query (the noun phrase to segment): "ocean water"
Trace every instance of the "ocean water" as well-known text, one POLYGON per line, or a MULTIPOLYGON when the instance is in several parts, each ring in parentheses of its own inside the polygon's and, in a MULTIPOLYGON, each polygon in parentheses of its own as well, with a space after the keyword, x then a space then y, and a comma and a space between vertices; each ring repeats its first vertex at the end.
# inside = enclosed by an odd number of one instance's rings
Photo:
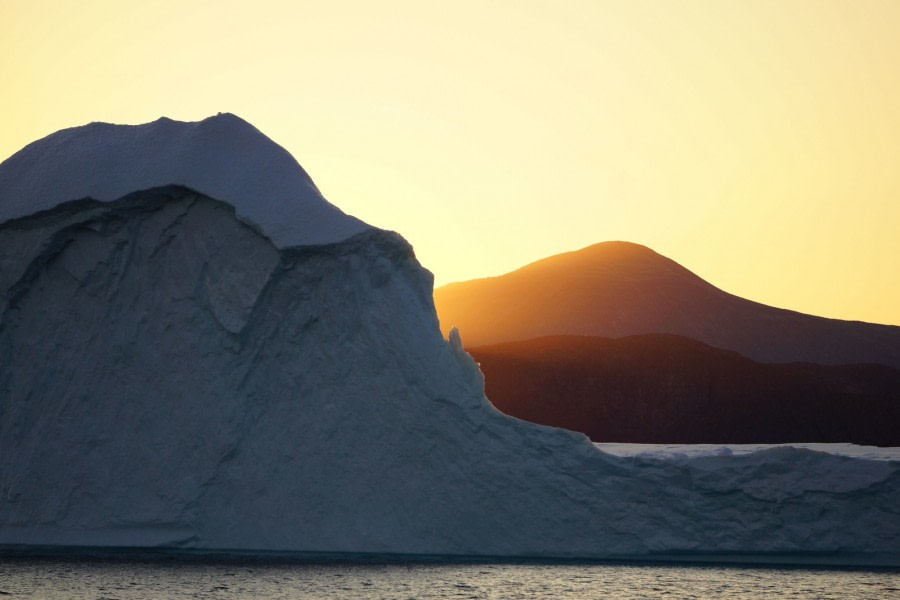
POLYGON ((590 564, 514 563, 316 563, 245 561, 218 562, 169 560, 88 560, 0 557, 0 598, 55 600, 75 598, 89 600, 205 599, 280 599, 335 598, 362 599, 600 599, 674 598, 681 599, 728 598, 758 599, 762 598, 868 600, 900 598, 900 570, 782 568, 733 566, 594 563, 590 564))

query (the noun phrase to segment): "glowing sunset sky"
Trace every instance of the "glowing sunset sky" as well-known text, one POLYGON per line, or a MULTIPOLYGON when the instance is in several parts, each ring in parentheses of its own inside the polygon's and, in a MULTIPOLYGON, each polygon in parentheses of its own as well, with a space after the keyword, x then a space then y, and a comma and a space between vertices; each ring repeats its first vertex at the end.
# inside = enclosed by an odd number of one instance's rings
POLYGON ((163 116, 194 121, 223 110, 240 115, 289 150, 309 172, 330 202, 375 225, 402 232, 440 284, 506 272, 539 258, 611 239, 643 243, 729 292, 772 305, 832 317, 900 324, 900 2, 867 0, 627 1, 280 2, 0 0, 0 160, 57 129, 99 120, 138 124, 163 116))

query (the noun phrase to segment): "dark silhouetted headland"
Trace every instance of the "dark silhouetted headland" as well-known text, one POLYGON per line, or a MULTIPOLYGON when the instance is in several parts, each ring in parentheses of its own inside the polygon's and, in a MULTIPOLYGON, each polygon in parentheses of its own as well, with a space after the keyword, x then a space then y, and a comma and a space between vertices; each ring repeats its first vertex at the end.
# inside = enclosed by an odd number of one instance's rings
POLYGON ((807 363, 765 364, 678 335, 652 334, 615 339, 577 336, 556 336, 468 349, 485 374, 487 396, 502 412, 530 421, 580 431, 599 442, 672 443, 739 443, 850 442, 863 445, 900 446, 900 370, 881 365, 825 366, 807 363))

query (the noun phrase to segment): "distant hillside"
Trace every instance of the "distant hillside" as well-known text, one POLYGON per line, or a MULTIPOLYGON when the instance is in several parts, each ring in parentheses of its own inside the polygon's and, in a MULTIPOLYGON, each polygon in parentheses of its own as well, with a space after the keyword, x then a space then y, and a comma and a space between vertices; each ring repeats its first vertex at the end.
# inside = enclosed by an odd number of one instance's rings
POLYGON ((559 336, 468 349, 480 364, 486 380, 486 396, 503 412, 522 419, 584 432, 594 441, 649 443, 731 443, 850 442, 867 445, 900 446, 900 370, 880 365, 825 366, 810 364, 761 364, 731 352, 678 336, 654 334, 613 339, 596 337, 559 336))
POLYGON ((696 339, 716 347, 730 349, 761 362, 812 362, 824 364, 877 363, 900 367, 900 327, 821 318, 759 304, 721 291, 671 260, 643 246, 624 242, 608 242, 538 261, 506 275, 451 284, 435 290, 434 298, 443 331, 457 325, 467 347, 553 335, 585 335, 613 337, 650 333, 670 333, 696 339))

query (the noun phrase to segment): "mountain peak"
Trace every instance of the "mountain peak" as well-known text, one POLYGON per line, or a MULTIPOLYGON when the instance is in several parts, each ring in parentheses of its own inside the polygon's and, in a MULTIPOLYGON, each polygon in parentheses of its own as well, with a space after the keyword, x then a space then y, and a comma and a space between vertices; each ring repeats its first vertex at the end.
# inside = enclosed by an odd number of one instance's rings
POLYGON ((595 278, 597 277, 632 280, 645 277, 656 278, 663 276, 683 278, 702 285, 708 285, 697 276, 679 264, 644 245, 622 241, 604 241, 580 249, 551 256, 526 265, 502 277, 515 278, 545 276, 555 279, 561 277, 567 280, 584 277, 595 278))
POLYGON ((596 243, 581 249, 573 252, 625 252, 642 253, 658 255, 655 251, 644 245, 632 242, 619 240, 613 240, 596 243))
POLYGON ((279 247, 330 243, 343 240, 368 228, 366 224, 344 213, 324 199, 309 176, 289 153, 246 121, 231 113, 220 113, 197 122, 183 122, 164 117, 147 124, 125 125, 97 122, 56 132, 27 146, 0 164, 0 223, 49 209, 66 202, 88 198, 105 202, 116 200, 132 192, 170 185, 184 186, 233 205, 239 218, 255 225, 279 247))
POLYGON ((549 257, 551 259, 565 257, 577 257, 588 258, 593 260, 600 259, 624 260, 637 258, 648 259, 656 259, 671 262, 668 258, 658 253, 649 247, 641 244, 624 241, 604 241, 573 251, 549 257))
POLYGON ((730 349, 762 362, 806 361, 833 364, 866 362, 900 366, 900 328, 825 319, 762 305, 724 292, 672 260, 638 244, 617 241, 599 243, 574 251, 545 258, 499 277, 450 284, 435 290, 434 298, 439 318, 444 327, 457 326, 468 347, 556 335, 589 335, 615 338, 638 334, 669 333, 696 339, 715 347, 730 349))

